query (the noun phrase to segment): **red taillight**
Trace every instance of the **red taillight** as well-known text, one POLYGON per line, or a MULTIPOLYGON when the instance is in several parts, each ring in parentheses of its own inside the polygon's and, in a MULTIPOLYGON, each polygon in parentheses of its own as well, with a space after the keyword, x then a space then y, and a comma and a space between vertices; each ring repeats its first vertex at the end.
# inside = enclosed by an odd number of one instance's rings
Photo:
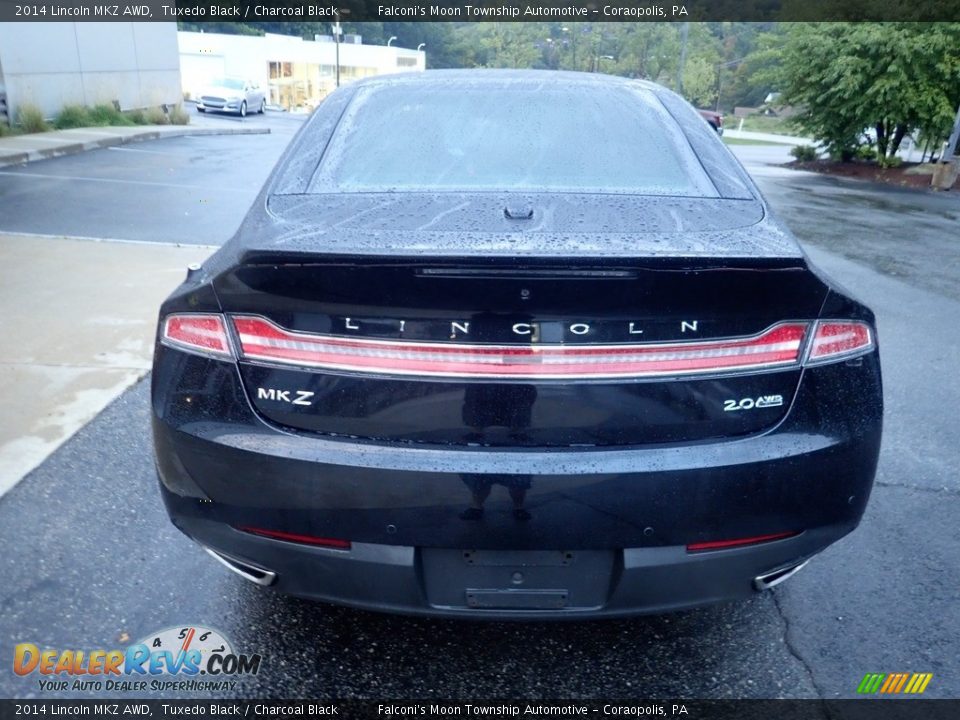
POLYGON ((195 352, 223 357, 228 357, 232 355, 223 317, 215 314, 196 314, 188 313, 167 316, 163 321, 162 340, 165 344, 195 352))
POLYGON ((687 552, 697 552, 701 551, 725 549, 769 542, 799 535, 797 532, 783 532, 778 533, 735 539, 712 541, 693 543, 687 545, 687 552))
POLYGON ((289 542, 341 550, 351 550, 351 541, 333 538, 321 537, 260 528, 248 526, 242 526, 236 529, 238 529, 244 532, 269 538, 289 542))
POLYGON ((837 360, 861 354, 873 348, 873 340, 870 327, 865 323, 854 321, 822 321, 817 321, 807 356, 806 364, 812 364, 837 360))
POLYGON ((775 325, 759 335, 731 340, 620 345, 487 345, 373 340, 291 332, 259 317, 238 316, 233 319, 239 338, 242 357, 249 359, 320 368, 398 375, 551 379, 666 376, 754 369, 798 364, 801 347, 809 324, 800 322, 775 325))

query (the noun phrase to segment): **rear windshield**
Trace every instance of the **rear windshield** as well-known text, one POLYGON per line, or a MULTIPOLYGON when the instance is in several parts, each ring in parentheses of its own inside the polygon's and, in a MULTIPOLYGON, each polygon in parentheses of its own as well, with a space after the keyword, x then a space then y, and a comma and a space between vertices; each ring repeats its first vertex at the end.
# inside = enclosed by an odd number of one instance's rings
POLYGON ((540 86, 507 83, 493 85, 377 86, 361 89, 341 119, 311 183, 312 192, 470 191, 554 191, 702 197, 719 197, 716 190, 677 125, 652 94, 642 88, 599 88, 590 85, 540 86))

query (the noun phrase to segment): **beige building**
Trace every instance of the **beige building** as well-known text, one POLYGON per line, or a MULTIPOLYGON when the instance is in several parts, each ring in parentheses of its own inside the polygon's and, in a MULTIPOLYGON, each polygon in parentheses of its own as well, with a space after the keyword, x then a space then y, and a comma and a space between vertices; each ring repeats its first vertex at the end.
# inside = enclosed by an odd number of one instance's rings
MULTIPOLYGON (((331 37, 319 37, 312 41, 286 35, 244 36, 182 31, 177 33, 184 93, 194 96, 215 78, 227 76, 250 80, 267 90, 267 103, 291 110, 309 110, 336 87, 337 48, 331 37)), ((400 72, 421 71, 425 70, 425 51, 402 48, 362 44, 360 36, 345 35, 339 46, 340 84, 365 77, 400 72)))
POLYGON ((10 117, 14 117, 19 105, 26 103, 36 105, 50 118, 68 104, 94 105, 114 102, 123 110, 178 103, 181 99, 176 23, 158 22, 0 22, 0 95, 5 94, 10 117))

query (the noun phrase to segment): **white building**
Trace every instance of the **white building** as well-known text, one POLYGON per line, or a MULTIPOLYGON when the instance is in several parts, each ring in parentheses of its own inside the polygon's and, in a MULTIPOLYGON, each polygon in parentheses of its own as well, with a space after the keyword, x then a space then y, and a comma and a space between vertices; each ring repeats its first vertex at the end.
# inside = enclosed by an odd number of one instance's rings
MULTIPOLYGON (((214 78, 229 76, 252 81, 267 89, 267 103, 291 109, 310 109, 336 87, 336 45, 331 38, 318 37, 315 41, 284 35, 247 36, 181 31, 178 35, 183 92, 195 97, 214 78)), ((425 67, 425 52, 397 47, 360 44, 360 37, 346 35, 340 44, 339 53, 341 85, 368 76, 411 71, 423 71, 425 67)))
POLYGON ((17 108, 24 103, 36 105, 49 117, 56 115, 65 104, 91 105, 116 103, 124 110, 179 103, 182 98, 176 27, 174 22, 0 22, 0 93, 5 93, 10 116, 15 117, 17 108))

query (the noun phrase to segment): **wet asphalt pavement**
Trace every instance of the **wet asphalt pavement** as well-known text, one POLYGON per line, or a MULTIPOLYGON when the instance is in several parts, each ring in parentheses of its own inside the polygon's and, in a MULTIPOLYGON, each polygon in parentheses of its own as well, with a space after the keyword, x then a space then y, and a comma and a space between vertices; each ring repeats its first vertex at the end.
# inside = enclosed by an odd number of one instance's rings
POLYGON ((271 133, 258 135, 189 136, 136 143, 24 165, 0 168, 0 231, 189 244, 221 244, 234 233, 277 158, 302 124, 303 116, 269 112, 263 116, 250 116, 244 120, 226 115, 204 115, 195 122, 204 125, 269 127, 271 133))
MULTIPOLYGON (((774 208, 806 244, 814 262, 876 310, 884 369, 886 410, 885 435, 877 483, 862 526, 781 587, 745 602, 662 616, 562 624, 475 623, 395 617, 336 608, 284 597, 244 582, 221 567, 169 525, 155 485, 149 440, 148 379, 129 390, 0 500, 0 662, 0 697, 40 696, 35 679, 18 678, 8 669, 12 645, 21 641, 61 648, 113 648, 165 627, 195 623, 220 629, 240 652, 260 652, 264 659, 260 675, 239 681, 233 696, 313 697, 851 697, 866 672, 933 672, 927 697, 960 697, 960 480, 959 375, 960 339, 960 197, 901 191, 750 166, 774 208)), ((222 242, 232 231, 283 143, 279 135, 168 140, 134 146, 171 156, 100 151, 39 163, 0 176, 0 229, 165 241, 222 242), (149 181, 170 167, 172 182, 203 187, 216 201, 203 208, 192 192, 174 189, 157 204, 151 186, 128 183, 122 195, 108 182, 71 183, 55 178, 68 176, 149 181), (51 202, 48 193, 57 192, 57 218, 30 211, 51 202), (234 174, 223 171, 231 151, 248 162, 234 174)), ((780 148, 734 148, 755 163, 780 148)))

